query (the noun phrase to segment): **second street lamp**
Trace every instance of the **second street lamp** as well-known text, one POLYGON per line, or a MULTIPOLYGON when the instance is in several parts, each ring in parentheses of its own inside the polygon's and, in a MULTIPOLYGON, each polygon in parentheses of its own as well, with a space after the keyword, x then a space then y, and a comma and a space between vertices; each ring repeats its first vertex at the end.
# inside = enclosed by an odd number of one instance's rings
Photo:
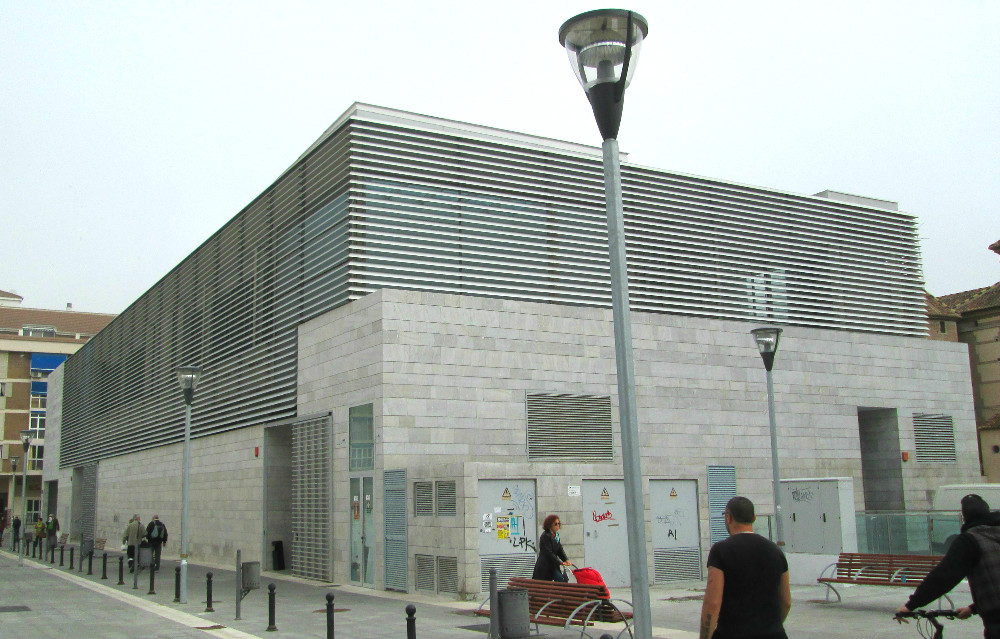
POLYGON ((183 449, 182 491, 181 542, 180 559, 180 586, 179 599, 180 603, 187 603, 188 536, 189 520, 190 446, 191 418, 191 406, 193 402, 194 392, 202 372, 199 367, 187 366, 177 367, 176 372, 179 384, 183 392, 185 404, 185 419, 183 449))
MULTIPOLYGON (((11 456, 10 458, 12 476, 11 477, 12 491, 11 504, 13 504, 16 498, 16 474, 18 462, 18 456, 11 456)), ((20 546, 18 538, 15 536, 15 532, 12 526, 11 538, 12 542, 11 550, 14 550, 15 543, 17 543, 17 550, 20 551, 20 546)), ((16 533, 20 533, 20 528, 18 528, 16 533)))
POLYGON ((775 356, 778 349, 782 329, 775 327, 764 327, 751 330, 766 369, 766 376, 772 463, 772 488, 775 507, 775 542, 780 546, 784 545, 782 512, 780 498, 780 473, 778 455, 772 370, 775 356))
MULTIPOLYGON (((23 447, 24 453, 22 462, 22 530, 27 530, 27 493, 26 474, 29 458, 29 450, 31 443, 31 434, 29 430, 24 430, 20 432, 20 437, 23 447)), ((20 544, 20 550, 18 556, 19 566, 23 566, 23 559, 25 552, 23 540, 20 544)), ((24 535, 22 531, 22 540, 24 535)))
POLYGON ((559 42, 566 49, 572 66, 590 101, 603 140, 602 144, 610 259, 612 300, 619 400, 630 575, 636 639, 648 639, 652 635, 642 478, 640 461, 624 227, 620 161, 617 137, 622 115, 624 92, 634 71, 640 46, 648 31, 648 24, 640 14, 624 10, 606 9, 583 13, 565 22, 559 30, 559 42))

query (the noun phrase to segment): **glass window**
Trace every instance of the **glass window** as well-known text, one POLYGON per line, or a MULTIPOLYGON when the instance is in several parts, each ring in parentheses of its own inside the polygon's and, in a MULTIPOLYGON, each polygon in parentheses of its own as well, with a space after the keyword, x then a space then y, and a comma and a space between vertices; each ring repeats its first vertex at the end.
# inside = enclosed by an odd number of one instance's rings
POLYGON ((45 410, 47 403, 47 396, 43 394, 33 393, 31 395, 31 404, 30 408, 33 410, 45 410))
POLYGON ((42 470, 43 468, 44 446, 31 446, 29 454, 29 463, 28 470, 42 470))
POLYGON ((46 418, 46 414, 42 412, 33 412, 30 414, 29 425, 29 429, 32 439, 44 439, 46 418))
POLYGON ((373 404, 349 408, 349 467, 350 471, 361 470, 372 470, 374 466, 374 441, 373 404))
MULTIPOLYGON (((41 500, 37 499, 28 499, 26 509, 27 513, 26 514, 28 524, 33 524, 41 515, 41 500)), ((23 523, 21 530, 23 534, 25 530, 25 526, 23 523)))

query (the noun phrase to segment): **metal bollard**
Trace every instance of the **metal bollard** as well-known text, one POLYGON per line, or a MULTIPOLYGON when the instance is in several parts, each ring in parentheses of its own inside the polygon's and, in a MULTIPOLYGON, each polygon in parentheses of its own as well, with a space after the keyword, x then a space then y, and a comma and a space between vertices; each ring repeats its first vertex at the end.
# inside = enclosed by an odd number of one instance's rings
POLYGON ((118 585, 124 585, 124 557, 119 555, 119 576, 118 585))
POLYGON ((206 576, 206 597, 207 603, 206 607, 205 612, 215 612, 213 607, 212 584, 213 574, 210 570, 206 576))
POLYGON ((174 603, 180 603, 180 590, 181 582, 180 575, 181 569, 178 564, 175 568, 175 594, 174 603))
POLYGON ((277 631, 277 628, 275 624, 275 589, 276 587, 274 583, 270 583, 268 586, 269 593, 268 598, 268 606, 269 624, 265 631, 277 631))
POLYGON ((155 575, 156 571, 154 571, 151 564, 148 570, 149 570, 150 583, 148 595, 156 595, 155 588, 155 575))
POLYGON ((83 569, 84 560, 84 556, 82 544, 81 544, 80 548, 81 552, 79 557, 78 566, 78 572, 82 573, 83 569))
POLYGON ((50 561, 50 565, 54 565, 55 563, 55 546, 52 546, 49 550, 51 557, 50 561))
POLYGON ((94 555, 92 549, 88 554, 88 564, 87 575, 89 576, 93 574, 92 568, 93 558, 94 555))
POLYGON ((74 568, 74 548, 70 546, 70 551, 69 570, 73 570, 74 568))
POLYGON ((60 561, 59 566, 62 567, 64 566, 65 545, 61 545, 63 546, 60 546, 60 561))
POLYGON ((101 580, 108 580, 107 573, 107 552, 102 552, 102 573, 101 580))
POLYGON ((416 607, 412 604, 408 604, 405 609, 407 615, 406 624, 407 639, 416 639, 415 618, 416 607))
POLYGON ((326 639, 335 639, 334 612, 334 594, 330 591, 325 597, 327 602, 326 607, 327 630, 326 635, 326 639))
POLYGON ((605 633, 604 635, 603 633, 599 639, 614 639, 612 636, 612 635, 605 633))

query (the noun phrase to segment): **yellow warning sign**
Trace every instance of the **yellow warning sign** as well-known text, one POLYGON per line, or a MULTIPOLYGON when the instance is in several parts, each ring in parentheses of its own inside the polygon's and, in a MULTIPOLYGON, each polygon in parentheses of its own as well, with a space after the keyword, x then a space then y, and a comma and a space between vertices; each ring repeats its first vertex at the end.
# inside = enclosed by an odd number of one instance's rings
POLYGON ((675 488, 671 488, 669 495, 670 498, 677 498, 678 494, 675 488))
POLYGON ((512 498, 511 494, 508 488, 505 488, 501 498, 504 500, 511 500, 512 498))
POLYGON ((610 495, 606 488, 605 487, 602 491, 601 495, 601 499, 605 500, 610 499, 610 495))

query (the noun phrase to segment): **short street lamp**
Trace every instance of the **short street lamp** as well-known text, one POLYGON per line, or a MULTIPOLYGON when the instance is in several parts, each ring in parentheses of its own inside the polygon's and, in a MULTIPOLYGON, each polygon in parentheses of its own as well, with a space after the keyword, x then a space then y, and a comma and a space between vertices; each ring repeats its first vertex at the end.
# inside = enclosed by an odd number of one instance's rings
POLYGON ((630 576, 636 639, 648 639, 651 635, 651 625, 642 477, 640 464, 634 370, 626 260, 620 161, 617 137, 622 115, 624 91, 634 71, 641 43, 648 31, 648 24, 640 14, 624 10, 606 9, 582 13, 564 23, 559 30, 559 43, 566 48, 572 66, 589 99, 603 140, 603 156, 611 272, 611 284, 619 398, 630 576))
POLYGON ((199 367, 183 366, 176 369, 177 378, 184 395, 185 407, 185 422, 183 446, 182 497, 180 568, 180 588, 179 597, 180 603, 187 603, 188 540, 189 516, 190 449, 191 415, 191 406, 193 402, 194 392, 202 372, 199 367))
POLYGON ((751 330, 765 366, 766 373, 772 465, 772 482, 773 498, 775 506, 775 540, 778 545, 784 545, 782 513, 780 498, 780 476, 775 418, 774 395, 772 369, 782 330, 776 327, 764 327, 751 330))
MULTIPOLYGON (((12 476, 11 475, 12 492, 11 503, 13 504, 16 497, 16 473, 18 462, 18 456, 10 456, 10 460, 12 476)), ((12 530, 11 538, 12 542, 12 550, 13 550, 15 538, 12 530)), ((18 544, 18 551, 20 547, 18 544)))
MULTIPOLYGON (((31 434, 29 430, 24 430, 19 432, 24 451, 22 469, 22 531, 26 530, 27 522, 27 496, 26 473, 29 457, 29 448, 31 444, 31 434)), ((25 553, 23 540, 20 544, 18 556, 19 562, 19 566, 23 566, 23 557, 25 553)))

